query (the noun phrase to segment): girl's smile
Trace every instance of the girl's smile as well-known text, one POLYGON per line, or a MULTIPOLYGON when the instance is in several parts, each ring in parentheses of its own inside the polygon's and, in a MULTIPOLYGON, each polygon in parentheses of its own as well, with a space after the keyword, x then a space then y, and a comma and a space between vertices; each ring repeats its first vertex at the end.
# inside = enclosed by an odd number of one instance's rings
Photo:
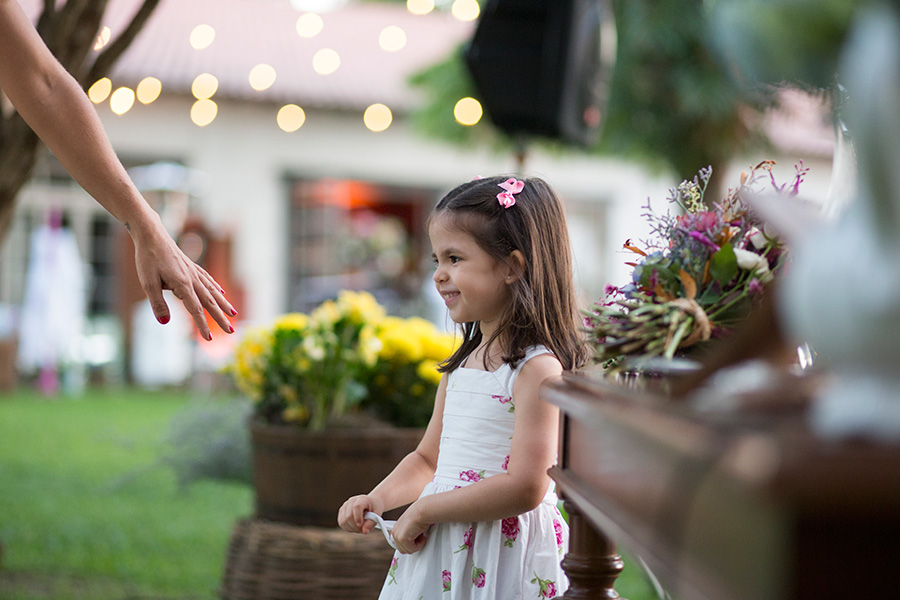
POLYGON ((489 254, 468 234, 455 227, 451 219, 437 218, 431 225, 429 231, 436 268, 433 278, 437 289, 444 301, 454 322, 461 323, 480 321, 484 334, 486 325, 490 331, 500 316, 510 299, 508 283, 512 280, 510 267, 489 254))

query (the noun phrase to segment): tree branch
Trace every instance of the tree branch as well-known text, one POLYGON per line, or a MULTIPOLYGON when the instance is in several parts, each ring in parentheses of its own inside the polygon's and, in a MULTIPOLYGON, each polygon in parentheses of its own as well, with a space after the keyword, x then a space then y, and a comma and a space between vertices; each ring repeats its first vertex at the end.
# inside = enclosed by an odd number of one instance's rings
POLYGON ((80 82, 86 87, 108 74, 114 64, 131 44, 148 20, 159 3, 159 0, 145 0, 140 7, 125 30, 100 53, 85 76, 80 82))
POLYGON ((60 62, 78 79, 78 74, 83 72, 85 59, 93 47, 93 43, 97 35, 102 18, 108 4, 107 0, 69 0, 59 12, 53 35, 62 41, 55 53, 60 62))

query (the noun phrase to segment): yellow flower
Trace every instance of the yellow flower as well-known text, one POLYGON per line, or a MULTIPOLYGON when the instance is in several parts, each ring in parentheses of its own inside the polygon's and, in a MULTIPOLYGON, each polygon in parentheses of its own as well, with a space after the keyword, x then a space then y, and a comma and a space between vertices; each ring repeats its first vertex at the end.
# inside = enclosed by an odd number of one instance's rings
POLYGON ((356 292, 345 290, 339 293, 338 299, 336 304, 339 312, 347 316, 351 322, 358 324, 366 323, 375 324, 383 318, 385 313, 383 307, 380 306, 372 294, 365 292, 356 292))
POLYGON ((333 327, 341 318, 341 314, 335 302, 331 300, 327 300, 319 305, 310 315, 310 323, 312 327, 318 328, 326 330, 333 327))
POLYGON ((436 361, 426 360, 419 363, 416 370, 418 377, 435 385, 439 383, 442 375, 437 369, 439 363, 436 361))
POLYGON ((302 331, 307 328, 309 321, 309 317, 302 313, 288 313, 280 317, 275 321, 274 328, 277 330, 291 330, 302 331))
POLYGON ((379 353, 384 345, 382 341, 377 335, 374 326, 366 326, 360 331, 359 342, 360 357, 367 366, 373 366, 379 357, 379 353))
POLYGON ((286 422, 302 424, 308 420, 309 414, 307 407, 301 404, 294 404, 285 408, 282 412, 282 417, 286 422))

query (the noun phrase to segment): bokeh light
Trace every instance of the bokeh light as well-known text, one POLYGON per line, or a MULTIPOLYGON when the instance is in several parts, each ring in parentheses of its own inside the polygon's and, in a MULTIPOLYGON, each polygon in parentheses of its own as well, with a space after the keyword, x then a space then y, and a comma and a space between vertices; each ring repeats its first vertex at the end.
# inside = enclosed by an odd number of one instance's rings
POLYGON ((104 102, 109 96, 112 90, 112 83, 110 79, 106 77, 103 77, 95 82, 88 90, 88 96, 93 103, 98 104, 104 102))
POLYGON ((473 21, 477 19, 480 13, 480 7, 477 0, 455 0, 452 5, 451 10, 452 15, 459 20, 464 21, 473 21))
POLYGON ((340 67, 340 56, 334 49, 325 48, 316 52, 313 58, 313 68, 317 74, 326 75, 334 73, 340 67))
POLYGON ((294 104, 288 104, 280 108, 277 114, 276 120, 279 128, 286 132, 293 132, 299 129, 305 123, 306 117, 305 113, 302 108, 294 104))
POLYGON ((306 38, 310 38, 314 37, 320 33, 324 26, 324 22, 321 16, 316 13, 305 13, 299 17, 296 23, 296 30, 299 36, 306 38))
POLYGON ((211 45, 214 40, 216 33, 214 28, 207 24, 196 25, 191 32, 190 37, 190 44, 193 48, 198 50, 203 49, 211 45))
POLYGON ((199 100, 209 99, 214 95, 218 88, 218 79, 214 76, 208 73, 202 73, 194 79, 192 86, 192 94, 199 100))
POLYGON ((381 132, 387 129, 392 124, 392 113, 388 107, 381 103, 377 103, 369 106, 364 113, 363 120, 366 127, 373 132, 381 132))
POLYGON ((379 45, 384 51, 391 52, 395 52, 400 50, 407 45, 407 36, 404 30, 397 26, 393 26, 384 27, 379 36, 379 45))
POLYGON ((198 99, 193 105, 191 109, 190 115, 192 122, 201 127, 209 125, 216 117, 218 108, 215 102, 209 99, 198 99))
POLYGON ((144 104, 150 104, 158 98, 161 92, 162 85, 160 80, 154 77, 146 77, 140 81, 136 89, 138 101, 144 104))
POLYGON ((454 117, 461 125, 471 126, 477 124, 483 116, 483 108, 479 101, 470 97, 459 99, 454 108, 454 117))
POLYGON ((109 43, 111 36, 111 29, 107 26, 103 26, 96 39, 93 48, 96 52, 101 49, 109 43))
POLYGON ((120 87, 111 94, 110 101, 110 107, 113 112, 118 115, 121 115, 130 110, 134 103, 135 97, 134 91, 127 87, 120 87))
POLYGON ((262 63, 253 67, 249 74, 249 82, 251 87, 257 91, 262 91, 267 89, 272 86, 276 78, 276 70, 270 65, 262 63))
POLYGON ((407 0, 407 8, 409 12, 418 15, 424 15, 430 13, 434 8, 434 4, 433 0, 407 0))

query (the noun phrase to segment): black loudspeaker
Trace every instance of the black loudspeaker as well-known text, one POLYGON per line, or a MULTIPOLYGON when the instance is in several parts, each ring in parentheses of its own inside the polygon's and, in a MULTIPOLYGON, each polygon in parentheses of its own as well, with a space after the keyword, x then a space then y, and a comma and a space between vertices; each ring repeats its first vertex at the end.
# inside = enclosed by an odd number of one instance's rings
POLYGON ((600 0, 489 0, 482 14, 471 42, 465 52, 465 59, 486 112, 497 127, 511 135, 539 135, 589 146, 596 137, 606 96, 605 85, 611 67, 601 53, 601 24, 606 18, 606 5, 600 0))

